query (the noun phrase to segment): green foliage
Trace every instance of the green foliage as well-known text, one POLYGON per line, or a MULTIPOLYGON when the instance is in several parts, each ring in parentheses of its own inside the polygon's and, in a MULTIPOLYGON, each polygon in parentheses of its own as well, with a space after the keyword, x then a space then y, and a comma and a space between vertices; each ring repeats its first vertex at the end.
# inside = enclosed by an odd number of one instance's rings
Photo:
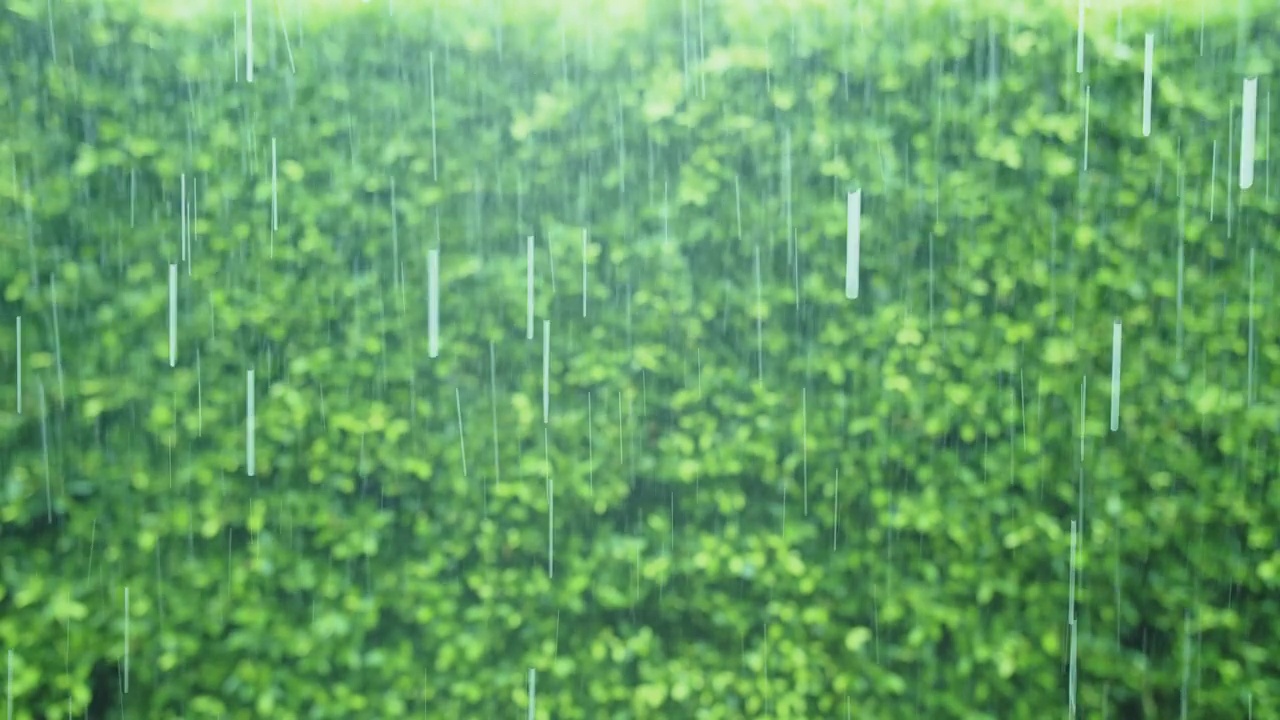
MULTIPOLYGON (((1079 518, 1079 705, 1084 716, 1173 717, 1185 691, 1191 717, 1241 717, 1248 696, 1260 718, 1280 704, 1280 568, 1278 240, 1270 176, 1270 78, 1280 16, 1268 10, 1249 19, 1129 13, 1120 25, 1091 15, 1084 75, 1075 74, 1075 29, 1059 9, 812 2, 758 8, 662 0, 608 34, 533 9, 409 11, 372 3, 340 16, 299 17, 289 4, 255 3, 256 81, 244 82, 243 32, 227 10, 179 33, 114 2, 9 3, 1 16, 0 286, 6 323, 23 316, 21 415, 14 382, 0 384, 0 645, 12 652, 14 716, 391 717, 508 717, 524 712, 527 668, 538 669, 538 718, 940 717, 1041 718, 1067 701, 1069 522, 1079 518), (1260 74, 1257 183, 1237 188, 1241 78, 1260 74), (863 190, 862 297, 844 299, 845 192, 863 190), (442 353, 427 358, 427 249, 441 249, 442 353), (1124 321, 1123 428, 1107 431, 1112 319, 1124 321), (1141 137, 1143 32, 1158 33, 1153 134, 1141 137), (180 267, 178 367, 167 366, 168 262, 180 267), (525 339, 525 236, 537 238, 536 337, 525 339), (246 370, 256 370, 256 473, 245 472, 246 370), (551 423, 542 424, 542 320, 552 322, 551 423), (186 182, 191 262, 181 260, 181 183, 186 182), (272 230, 272 142, 277 152, 278 227, 272 230), (554 575, 546 571, 554 483, 554 575), (129 692, 122 690, 127 587, 129 692)), ((0 376, 17 373, 15 332, 0 332, 0 376)))

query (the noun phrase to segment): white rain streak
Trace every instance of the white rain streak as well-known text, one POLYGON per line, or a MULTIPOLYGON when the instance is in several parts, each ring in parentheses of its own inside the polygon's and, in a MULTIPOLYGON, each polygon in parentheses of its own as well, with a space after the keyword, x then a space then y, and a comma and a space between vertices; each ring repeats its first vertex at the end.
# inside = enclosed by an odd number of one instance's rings
POLYGON ((284 18, 282 5, 278 1, 276 7, 278 19, 283 34, 287 56, 289 62, 291 74, 296 75, 296 67, 287 28, 287 20, 284 18))
POLYGON ((1177 257, 1176 298, 1176 359, 1180 361, 1182 357, 1184 327, 1183 322, 1183 295, 1185 260, 1185 227, 1180 228, 1177 257))
POLYGON ((186 223, 188 254, 187 262, 188 276, 191 277, 194 252, 193 242, 196 236, 196 228, 198 225, 198 184, 193 176, 192 189, 192 197, 191 212, 189 216, 184 215, 184 219, 186 223))
POLYGON ((461 460, 463 477, 468 477, 467 464, 467 457, 466 453, 464 427, 460 395, 460 389, 455 387, 455 399, 457 412, 459 435, 461 460))
POLYGON ((7 720, 12 720, 13 716, 13 693, 12 689, 13 679, 13 650, 9 649, 7 653, 6 691, 7 720))
POLYGON ((1073 719, 1076 715, 1077 639, 1075 610, 1077 545, 1077 521, 1071 520, 1070 535, 1069 606, 1068 621, 1071 631, 1069 669, 1069 714, 1073 719))
POLYGON ((808 473, 807 450, 807 388, 802 388, 802 464, 803 486, 804 500, 803 498, 804 514, 808 516, 808 473))
POLYGON ((1087 376, 1082 376, 1080 412, 1080 430, 1079 434, 1080 442, 1080 457, 1082 464, 1085 456, 1085 421, 1087 413, 1087 376))
POLYGON ((1210 191, 1209 218, 1210 222, 1214 220, 1214 216, 1216 201, 1216 175, 1218 159, 1218 144, 1216 138, 1212 144, 1211 169, 1210 191))
POLYGON ((1242 129, 1239 180, 1239 186, 1242 190, 1251 188, 1254 180, 1254 159, 1256 136, 1256 119, 1257 77, 1243 79, 1242 129))
POLYGON ((277 141, 275 137, 271 137, 271 228, 273 234, 278 230, 278 204, 277 141))
POLYGON ((491 340, 489 345, 490 365, 490 387, 493 447, 494 471, 494 487, 500 482, 500 453, 498 435, 496 389, 496 357, 494 344, 491 340))
POLYGON ((861 190, 848 193, 847 210, 846 268, 845 294, 847 299, 857 299, 859 294, 861 208, 861 190))
POLYGON ((529 720, 534 720, 535 716, 536 688, 536 669, 530 667, 528 675, 528 716, 529 720))
POLYGON ((1113 322, 1112 345, 1111 393, 1110 429, 1113 433, 1119 429, 1120 410, 1120 379, 1122 344, 1122 323, 1118 319, 1113 322))
POLYGON ((556 284, 554 260, 554 255, 550 235, 546 235, 546 241, 548 259, 548 268, 551 286, 551 293, 554 297, 556 293, 556 284))
POLYGON ((1255 289, 1255 248, 1251 247, 1249 256, 1248 319, 1248 338, 1246 364, 1247 368, 1246 393, 1246 403, 1250 408, 1253 404, 1255 391, 1254 386, 1254 376, 1256 360, 1255 345, 1254 307, 1255 289))
POLYGON ((582 312, 583 318, 587 318, 588 293, 587 270, 588 232, 584 227, 582 234, 582 256, 581 254, 582 265, 581 269, 582 275, 582 312))
POLYGON ((250 477, 254 476, 255 458, 255 421, 254 370, 250 369, 247 373, 246 409, 247 413, 246 434, 246 458, 247 472, 250 477))
POLYGON ((588 460, 589 480, 589 491, 594 494, 594 455, 592 394, 588 390, 588 446, 589 456, 588 460))
POLYGON ((246 79, 248 83, 252 83, 254 78, 254 57, 253 34, 253 20, 252 0, 246 0, 246 17, 245 21, 246 41, 246 79))
POLYGON ((1191 623, 1189 611, 1184 611, 1184 623, 1182 665, 1182 682, 1180 696, 1180 720, 1186 720, 1188 715, 1189 683, 1192 650, 1191 649, 1191 623))
POLYGON ((754 271, 756 294, 757 345, 758 371, 758 377, 763 383, 763 334, 762 330, 764 310, 762 296, 761 265, 759 244, 756 244, 754 254, 754 271))
POLYGON ((50 469, 46 396, 43 382, 39 381, 37 386, 38 392, 40 415, 43 464, 45 478, 47 513, 47 521, 52 523, 51 475, 50 469))
POLYGON ((1089 141, 1090 119, 1091 91, 1091 86, 1087 85, 1085 89, 1084 133, 1083 142, 1084 146, 1083 155, 1083 171, 1087 173, 1089 165, 1089 141))
POLYGON ((544 456, 546 467, 546 480, 548 508, 548 578, 554 578, 554 482, 552 477, 549 456, 549 430, 544 425, 544 456))
POLYGON ((22 318, 19 314, 16 318, 16 406, 17 415, 22 413, 22 318))
POLYGON ((56 276, 50 274, 50 288, 52 304, 52 319, 54 334, 55 366, 58 385, 58 390, 60 402, 65 402, 63 363, 62 365, 58 309, 58 304, 56 288, 56 276))
POLYGON ((528 236, 527 241, 527 340, 534 340, 534 271, 535 253, 534 236, 528 236))
POLYGON ((197 387, 197 431, 198 437, 202 437, 203 416, 202 407, 202 383, 201 360, 200 350, 197 346, 196 353, 197 387))
POLYGON ((429 55, 429 91, 431 122, 432 162, 433 181, 438 180, 438 163, 437 140, 436 114, 435 99, 434 74, 434 55, 432 51, 429 55))
POLYGON ((1149 137, 1151 130, 1152 94, 1153 72, 1154 46, 1155 37, 1153 33, 1146 33, 1145 38, 1144 73, 1143 98, 1143 137, 1149 137))
POLYGON ((1087 0, 1078 0, 1077 29, 1076 60, 1076 73, 1081 75, 1084 71, 1084 58, 1085 54, 1084 39, 1085 7, 1087 0))
POLYGON ((543 361, 542 374, 543 386, 542 397, 543 419, 545 426, 549 421, 549 397, 550 355, 550 336, 551 324, 549 320, 543 320, 543 361))
POLYGON ((393 266, 398 269, 395 275, 395 285, 400 288, 402 297, 402 309, 404 304, 403 295, 403 265, 399 258, 398 231, 398 220, 396 212, 396 188, 395 179, 392 175, 389 179, 391 233, 393 257, 393 266))
POLYGON ((428 250, 428 353, 430 358, 437 358, 439 354, 439 249, 428 250))
POLYGON ((833 529, 832 533, 833 545, 833 551, 837 550, 838 534, 839 512, 839 468, 835 468, 835 476, 833 502, 833 529))
POLYGON ((178 265, 174 263, 169 263, 169 311, 168 315, 169 333, 169 367, 176 367, 177 341, 177 291, 178 265))
POLYGON ((130 631, 129 626, 130 621, 129 602, 129 589, 126 585, 124 588, 124 667, 123 690, 124 694, 128 694, 129 682, 130 631))
POLYGON ((189 262, 188 249, 188 236, 186 202, 186 187, 185 174, 181 174, 180 179, 180 258, 183 262, 189 262))

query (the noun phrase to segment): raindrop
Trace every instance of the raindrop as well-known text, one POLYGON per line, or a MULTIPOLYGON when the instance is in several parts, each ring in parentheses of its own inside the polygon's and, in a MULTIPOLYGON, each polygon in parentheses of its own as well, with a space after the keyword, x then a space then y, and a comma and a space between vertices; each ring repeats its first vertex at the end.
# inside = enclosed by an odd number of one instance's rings
POLYGON ((1089 166, 1089 142, 1090 120, 1091 90, 1091 86, 1086 85, 1085 90, 1084 132, 1084 138, 1083 163, 1082 170, 1087 173, 1089 166))
POLYGON ((543 334, 544 338, 543 347, 543 385, 542 400, 544 425, 549 422, 549 386, 550 364, 550 330, 551 324, 549 320, 543 320, 543 334))
POLYGON ((47 407, 43 382, 38 382, 38 390, 41 424, 41 436, 46 492, 47 522, 52 523, 51 474, 50 469, 47 415, 47 407))
POLYGON ((54 332, 55 362, 59 398, 60 402, 65 402, 66 395, 63 382, 64 377, 61 353, 61 347, 59 326, 58 303, 56 288, 56 277, 50 274, 50 288, 52 303, 52 321, 54 332))
POLYGON ((754 273, 756 293, 757 344, 758 348, 757 356, 758 362, 758 377, 763 383, 763 319, 764 307, 762 296, 761 265, 759 244, 756 244, 754 254, 754 273))
POLYGON ((839 468, 837 467, 835 471, 834 491, 833 500, 833 526, 832 535, 833 543, 832 547, 834 552, 837 548, 839 516, 839 468))
POLYGON ((129 624, 130 622, 129 601, 129 589, 126 585, 124 588, 124 669, 123 690, 124 694, 128 694, 129 682, 130 636, 129 624))
POLYGON ((202 436, 202 420, 203 416, 202 405, 202 385, 201 356, 199 346, 196 350, 197 389, 197 403, 198 437, 202 436))
POLYGON ((588 450, 589 456, 588 460, 589 480, 589 491, 594 495, 594 452, 593 429, 593 420, 592 395, 589 390, 587 395, 588 403, 588 421, 587 425, 588 433, 588 450))
POLYGON ((250 369, 247 373, 247 392, 246 396, 247 408, 246 441, 246 463, 248 476, 254 476, 255 460, 255 411, 254 382, 254 370, 250 369))
POLYGON ((458 422, 461 460, 463 477, 466 478, 468 474, 467 469, 464 428, 463 418, 460 397, 460 389, 455 387, 455 398, 458 422))
POLYGON ((1077 29, 1076 60, 1076 70, 1077 74, 1082 74, 1084 70, 1084 57, 1085 53, 1084 38, 1084 29, 1086 0, 1078 0, 1077 29))
POLYGON ((181 174, 180 179, 180 258, 183 262, 188 262, 188 248, 186 200, 186 185, 185 174, 181 174))
POLYGON ((22 413, 22 317, 19 314, 16 318, 16 408, 17 415, 22 413))
POLYGON ((861 190, 848 193, 846 255, 846 274, 845 293, 847 299, 857 299, 859 294, 860 236, 861 214, 861 190))
POLYGON ((1216 202, 1216 176, 1218 161, 1218 144, 1216 138, 1212 144, 1211 174, 1210 187, 1210 197, 1209 220, 1213 222, 1216 202))
POLYGON ((535 253, 534 240, 534 236, 528 236, 527 241, 527 340, 534 340, 534 257, 535 253))
POLYGON ((432 166, 433 180, 438 180, 438 164, 436 116, 434 72, 434 53, 429 53, 429 91, 431 122, 432 162, 432 166))
POLYGON ((273 235, 278 229, 278 206, 277 141, 275 137, 271 137, 271 227, 273 235))
POLYGON ((534 720, 535 716, 536 698, 536 669, 530 667, 528 675, 528 720, 534 720))
POLYGON ((1248 406, 1252 407, 1254 396, 1254 377, 1256 358, 1255 352, 1254 313, 1255 248, 1251 246, 1249 256, 1248 319, 1247 373, 1246 398, 1248 406))
POLYGON ((807 388, 802 388, 802 457, 803 479, 803 489, 804 497, 803 501, 804 515, 808 516, 808 466, 807 443, 807 388))
POLYGON ((1111 404, 1110 429, 1113 433, 1118 430, 1120 413, 1120 379, 1122 332, 1122 322, 1118 319, 1113 322, 1112 347, 1111 392, 1111 404))
POLYGON ((1149 137, 1151 130, 1152 86, 1154 43, 1155 37, 1153 33, 1146 33, 1145 38, 1144 78, 1143 95, 1143 137, 1149 137))
POLYGON ((169 311, 168 315, 169 323, 169 361, 170 367, 175 367, 176 363, 177 343, 177 287, 178 267, 176 263, 169 263, 169 311))
POLYGON ((496 393, 496 362, 494 345, 492 340, 489 345, 490 363, 491 404, 494 465, 495 476, 494 481, 495 487, 500 481, 500 461, 498 435, 496 393))
POLYGON ((430 358, 437 358, 439 354, 439 249, 428 250, 428 349, 430 358))
POLYGON ((1243 80, 1242 127, 1239 184, 1241 190, 1252 188, 1254 174, 1254 157, 1256 134, 1256 116, 1257 78, 1253 77, 1243 80))
POLYGON ((1077 522, 1072 519, 1070 527, 1069 583, 1069 599, 1068 622, 1071 632, 1069 683, 1069 715, 1074 718, 1076 714, 1076 693, 1077 661, 1075 600, 1076 592, 1077 536, 1077 522))
POLYGON ((246 17, 245 21, 246 43, 246 79, 248 83, 252 83, 254 78, 254 56, 252 10, 252 0, 246 0, 246 17))

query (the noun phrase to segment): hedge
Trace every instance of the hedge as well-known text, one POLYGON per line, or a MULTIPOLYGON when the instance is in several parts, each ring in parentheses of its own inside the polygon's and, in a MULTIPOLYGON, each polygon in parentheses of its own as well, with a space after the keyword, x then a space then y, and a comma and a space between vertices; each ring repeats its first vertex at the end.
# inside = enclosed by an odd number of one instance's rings
POLYGON ((375 3, 309 15, 296 3, 254 3, 254 79, 247 82, 245 7, 230 2, 185 25, 155 18, 120 0, 8 1, 0 15, 0 200, 4 331, 0 335, 0 625, 13 717, 524 717, 534 696, 536 718, 1040 718, 1063 712, 1119 718, 1274 716, 1280 699, 1280 452, 1279 187, 1272 189, 1270 92, 1280 15, 1259 3, 1223 11, 1088 8, 1082 37, 1072 9, 996 3, 665 0, 628 4, 609 19, 536 5, 375 3), (1239 188, 1243 80, 1258 77, 1255 182, 1239 188), (862 191, 860 293, 845 297, 846 196, 862 191), (1118 430, 1110 428, 1113 322, 1123 326, 1118 430), (439 250, 439 344, 431 353, 428 256, 439 250), (1145 33, 1154 33, 1151 133, 1142 134, 1145 33), (169 362, 169 264, 176 264, 176 360, 169 362), (534 243, 533 322, 527 314, 527 238, 534 243))

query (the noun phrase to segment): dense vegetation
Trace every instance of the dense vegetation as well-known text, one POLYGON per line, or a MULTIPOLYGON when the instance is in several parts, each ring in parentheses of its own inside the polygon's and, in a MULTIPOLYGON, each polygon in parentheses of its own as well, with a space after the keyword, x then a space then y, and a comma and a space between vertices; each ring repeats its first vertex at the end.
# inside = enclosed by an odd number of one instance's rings
POLYGON ((655 0, 625 23, 555 16, 521 6, 415 11, 376 2, 339 15, 302 16, 293 4, 255 3, 254 80, 247 83, 243 5, 183 28, 164 25, 116 2, 10 0, 0 12, 0 316, 0 643, 7 652, 14 717, 518 717, 535 667, 538 718, 1042 718, 1066 710, 1070 688, 1070 522, 1079 522, 1076 604, 1079 714, 1091 717, 1270 717, 1280 703, 1280 443, 1280 238, 1270 162, 1270 81, 1280 15, 1090 14, 1082 74, 1076 72, 1076 26, 1058 10, 1010 11, 997 3, 756 3, 655 0), (1255 185, 1239 189, 1242 78, 1259 78, 1255 185), (861 293, 844 293, 846 193, 863 191, 861 293), (1123 321, 1120 429, 1110 432, 1112 320, 1123 321), (440 250, 440 347, 429 353, 427 264, 440 250), (1142 136, 1144 33, 1155 32, 1152 132, 1142 136), (169 263, 178 266, 177 365, 169 365, 169 263), (535 237, 535 322, 526 317, 526 237, 535 237), (254 472, 247 468, 247 371, 254 370, 254 472), (543 321, 550 322, 549 412, 543 424, 543 321))

